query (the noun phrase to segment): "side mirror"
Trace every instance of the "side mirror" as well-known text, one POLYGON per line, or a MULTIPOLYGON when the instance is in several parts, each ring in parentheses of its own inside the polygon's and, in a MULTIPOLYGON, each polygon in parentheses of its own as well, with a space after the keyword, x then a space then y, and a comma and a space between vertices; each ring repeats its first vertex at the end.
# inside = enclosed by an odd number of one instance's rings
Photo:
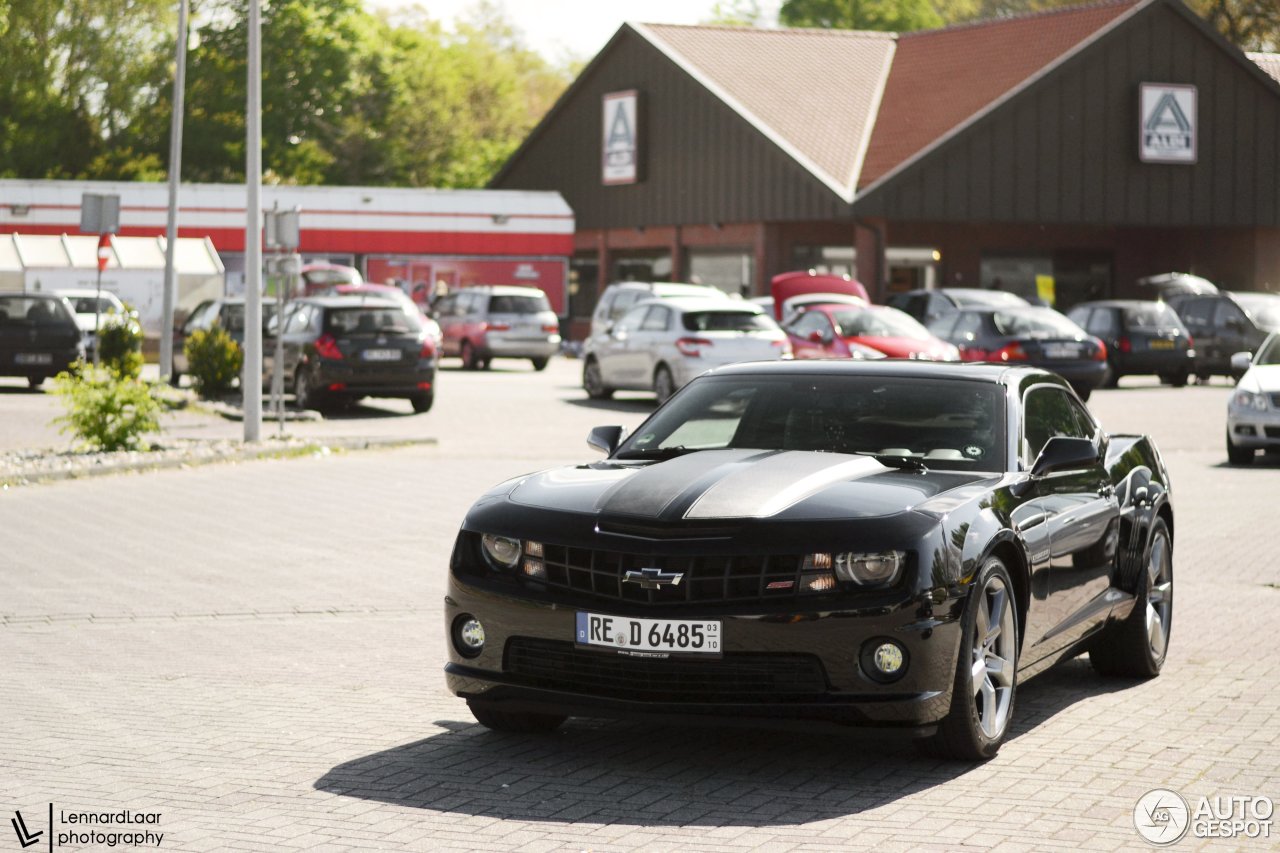
POLYGON ((587 438, 588 446, 610 456, 620 444, 625 434, 625 430, 621 425, 595 426, 590 432, 587 438))
POLYGON ((1237 352, 1232 355, 1230 359, 1230 368, 1233 375, 1241 376, 1250 369, 1252 361, 1252 355, 1248 352, 1237 352))
POLYGON ((1034 462, 1030 472, 1033 478, 1043 477, 1054 472, 1086 468, 1098 462, 1098 450, 1090 439, 1056 436, 1049 439, 1034 462))

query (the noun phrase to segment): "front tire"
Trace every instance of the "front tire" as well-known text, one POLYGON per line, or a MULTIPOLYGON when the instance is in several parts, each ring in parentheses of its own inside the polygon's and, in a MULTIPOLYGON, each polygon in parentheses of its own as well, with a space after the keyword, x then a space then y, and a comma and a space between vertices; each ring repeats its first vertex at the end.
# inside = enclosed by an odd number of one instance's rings
POLYGON ((553 731, 561 725, 568 717, 561 715, 504 711, 496 710, 486 703, 478 700, 467 700, 468 708, 479 724, 493 731, 512 733, 545 733, 553 731))
POLYGON ((962 619, 962 644, 956 672, 950 711, 933 736, 917 743, 923 752, 935 757, 971 761, 988 760, 996 755, 1007 734, 1015 703, 1019 641, 1014 587, 1007 569, 999 558, 991 557, 987 561, 971 588, 962 619))
POLYGON ((1236 445, 1232 442, 1229 431, 1226 438, 1226 447, 1229 465, 1248 465, 1252 464, 1255 454, 1255 448, 1241 447, 1236 445))
POLYGON ((670 370, 666 365, 660 365, 655 373, 653 387, 657 403, 660 405, 664 404, 675 392, 676 388, 674 380, 670 370))
POLYGON ((1146 566, 1138 573, 1133 610, 1123 622, 1104 631, 1090 650, 1090 662, 1101 675, 1148 679, 1158 675, 1166 658, 1172 618, 1172 543, 1165 520, 1158 518, 1154 524, 1148 549, 1146 566))
POLYGON ((548 366, 549 358, 545 357, 538 358, 532 358, 531 363, 535 371, 541 372, 548 366))
POLYGON ((605 400, 612 398, 615 390, 605 386, 601 369, 598 360, 593 357, 589 357, 584 365, 583 376, 583 387, 590 399, 605 400))

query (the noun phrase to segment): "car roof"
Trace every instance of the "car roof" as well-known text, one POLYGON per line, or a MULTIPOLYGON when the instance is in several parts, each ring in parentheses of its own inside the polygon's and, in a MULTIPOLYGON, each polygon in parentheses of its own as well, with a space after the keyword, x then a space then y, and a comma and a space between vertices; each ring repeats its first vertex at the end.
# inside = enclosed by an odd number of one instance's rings
POLYGON ((369 293, 370 294, 360 294, 306 297, 292 300, 297 303, 311 304, 326 308, 348 308, 369 305, 377 307, 389 307, 403 308, 402 304, 394 299, 385 295, 369 293))
POLYGON ((528 286, 496 285, 471 285, 454 290, 450 295, 476 291, 496 295, 529 296, 537 295, 546 296, 545 292, 539 288, 528 286))
POLYGON ((756 314, 762 314, 767 313, 763 307, 750 301, 726 299, 722 301, 708 301, 707 296, 680 296, 661 298, 651 298, 639 301, 630 310, 647 305, 662 305, 674 308, 682 312, 701 311, 734 312, 756 314))
POLYGON ((1108 299, 1083 302, 1076 305, 1071 309, 1100 307, 1107 308, 1133 308, 1164 304, 1167 308, 1167 303, 1160 300, 1122 299, 1108 299))
MULTIPOLYGON (((97 290, 93 288, 68 288, 66 289, 57 289, 52 293, 57 296, 74 297, 94 297, 99 295, 97 290)), ((103 290, 100 295, 105 298, 114 298, 115 294, 107 290, 103 290)))
POLYGON ((999 384, 1027 375, 1042 375, 1054 377, 1052 373, 1033 367, 996 364, 951 362, 931 362, 902 359, 859 360, 834 358, 787 361, 763 361, 738 363, 717 368, 707 373, 718 376, 831 375, 863 375, 905 378, 968 380, 999 384))

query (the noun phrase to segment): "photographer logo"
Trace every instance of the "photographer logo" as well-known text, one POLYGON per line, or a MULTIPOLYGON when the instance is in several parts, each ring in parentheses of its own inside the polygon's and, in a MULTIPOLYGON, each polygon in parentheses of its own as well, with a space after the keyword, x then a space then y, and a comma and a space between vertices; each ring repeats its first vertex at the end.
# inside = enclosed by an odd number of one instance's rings
POLYGON ((1186 802, 1178 793, 1165 789, 1155 789, 1145 794, 1139 799, 1134 808, 1133 817, 1135 827, 1145 840, 1155 845, 1163 846, 1175 843, 1183 837, 1187 831, 1190 821, 1190 811, 1186 802))

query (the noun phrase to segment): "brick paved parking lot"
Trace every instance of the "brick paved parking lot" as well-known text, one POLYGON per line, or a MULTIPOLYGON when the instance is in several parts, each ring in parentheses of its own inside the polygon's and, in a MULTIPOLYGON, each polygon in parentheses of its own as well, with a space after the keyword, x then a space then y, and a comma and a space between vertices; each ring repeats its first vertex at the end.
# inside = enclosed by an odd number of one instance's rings
MULTIPOLYGON (((480 374, 445 372, 436 411, 412 417, 388 403, 322 428, 354 433, 367 424, 437 436, 439 446, 211 467, 8 489, 0 498, 0 847, 19 850, 7 820, 20 808, 30 831, 48 830, 48 802, 60 811, 161 812, 162 849, 651 850, 754 851, 1143 848, 1131 819, 1136 798, 1154 787, 1168 787, 1188 797, 1266 794, 1280 800, 1280 573, 1275 558, 1280 460, 1228 469, 1221 444, 1228 385, 1169 389, 1139 382, 1095 395, 1091 405, 1110 429, 1152 431, 1172 467, 1177 515, 1175 619, 1170 657, 1162 677, 1146 683, 1101 680, 1080 658, 1020 689, 1014 735, 995 760, 976 767, 920 759, 907 742, 882 735, 729 727, 691 729, 575 718, 554 735, 523 737, 487 733, 443 687, 441 608, 447 555, 464 509, 489 485, 525 470, 591 457, 582 439, 593 423, 636 424, 653 406, 641 397, 589 406, 576 386, 578 363, 562 362, 537 375, 523 366, 480 374)), ((1182 840, 1177 849, 1275 849, 1275 836, 1262 842, 1182 840)))

